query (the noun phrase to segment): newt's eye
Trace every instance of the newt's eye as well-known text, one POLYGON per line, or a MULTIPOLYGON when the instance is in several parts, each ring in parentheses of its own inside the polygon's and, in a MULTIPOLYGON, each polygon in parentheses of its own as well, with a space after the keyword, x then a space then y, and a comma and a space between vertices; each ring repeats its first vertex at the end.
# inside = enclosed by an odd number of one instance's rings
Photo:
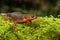
POLYGON ((32 16, 32 18, 36 18, 36 16, 32 16))

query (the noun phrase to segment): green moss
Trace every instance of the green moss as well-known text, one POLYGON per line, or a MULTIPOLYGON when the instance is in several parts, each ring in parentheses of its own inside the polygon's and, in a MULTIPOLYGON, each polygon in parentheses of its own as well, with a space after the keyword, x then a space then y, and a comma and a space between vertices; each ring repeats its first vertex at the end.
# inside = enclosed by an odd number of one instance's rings
POLYGON ((0 16, 0 40, 55 40, 53 39, 57 40, 59 35, 60 35, 60 18, 55 18, 51 16, 52 17, 38 17, 37 19, 33 20, 32 19, 33 24, 23 23, 24 24, 19 24, 17 23, 15 31, 12 31, 11 28, 13 24, 13 21, 8 20, 6 23, 4 20, 5 16, 0 16))

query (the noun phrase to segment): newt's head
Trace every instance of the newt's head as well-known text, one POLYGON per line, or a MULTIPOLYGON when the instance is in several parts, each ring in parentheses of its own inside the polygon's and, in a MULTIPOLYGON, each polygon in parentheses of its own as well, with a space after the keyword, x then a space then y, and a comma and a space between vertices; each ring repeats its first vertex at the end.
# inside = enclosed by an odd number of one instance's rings
POLYGON ((30 18, 36 19, 37 17, 35 14, 31 14, 30 18))
POLYGON ((31 21, 37 18, 37 16, 33 14, 28 14, 24 16, 23 20, 20 20, 20 22, 24 22, 31 21))

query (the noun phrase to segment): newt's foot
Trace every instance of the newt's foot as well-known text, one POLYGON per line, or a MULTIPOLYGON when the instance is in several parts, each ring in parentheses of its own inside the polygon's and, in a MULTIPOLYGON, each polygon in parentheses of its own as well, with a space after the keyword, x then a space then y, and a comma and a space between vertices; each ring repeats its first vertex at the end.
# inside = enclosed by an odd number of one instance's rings
POLYGON ((16 26, 12 26, 12 30, 13 32, 16 28, 16 26))

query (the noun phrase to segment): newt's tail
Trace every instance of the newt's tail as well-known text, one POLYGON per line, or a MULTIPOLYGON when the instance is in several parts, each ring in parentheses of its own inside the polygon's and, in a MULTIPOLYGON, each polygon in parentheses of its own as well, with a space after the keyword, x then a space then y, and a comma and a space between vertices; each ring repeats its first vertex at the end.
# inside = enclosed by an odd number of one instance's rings
POLYGON ((6 13, 0 13, 0 15, 5 16, 8 14, 6 13))

